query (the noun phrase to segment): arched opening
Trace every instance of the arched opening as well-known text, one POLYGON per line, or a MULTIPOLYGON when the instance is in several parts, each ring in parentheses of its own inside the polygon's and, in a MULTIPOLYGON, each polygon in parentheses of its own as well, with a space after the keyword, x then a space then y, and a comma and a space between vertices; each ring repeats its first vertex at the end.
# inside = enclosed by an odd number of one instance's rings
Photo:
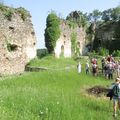
POLYGON ((62 45, 61 48, 61 56, 60 54, 61 57, 64 56, 64 45, 62 45))

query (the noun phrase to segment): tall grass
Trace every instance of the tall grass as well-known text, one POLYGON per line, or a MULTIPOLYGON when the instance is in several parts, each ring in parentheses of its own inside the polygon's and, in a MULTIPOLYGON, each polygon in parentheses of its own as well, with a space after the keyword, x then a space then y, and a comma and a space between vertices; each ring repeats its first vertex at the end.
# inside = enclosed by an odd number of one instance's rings
MULTIPOLYGON (((112 118, 112 107, 113 106, 109 107, 109 99, 108 101, 105 97, 101 98, 103 97, 98 98, 90 95, 86 92, 86 89, 95 85, 100 85, 104 86, 109 85, 111 81, 106 80, 102 77, 94 77, 91 75, 85 75, 84 71, 83 70, 81 74, 78 74, 76 68, 70 68, 72 69, 62 70, 57 70, 38 72, 25 72, 23 75, 15 77, 7 78, 0 81, 0 120, 111 120, 112 118)), ((63 65, 66 65, 67 61, 67 59, 62 59, 60 60, 63 65)), ((49 66, 56 64, 54 58, 51 59, 53 59, 49 66)), ((69 59, 70 63, 74 65, 76 65, 75 61, 69 59)), ((43 60, 45 59, 39 60, 39 61, 42 65, 41 61, 45 63, 45 64, 49 64, 43 60)), ((58 64, 60 69, 62 65, 58 64)))

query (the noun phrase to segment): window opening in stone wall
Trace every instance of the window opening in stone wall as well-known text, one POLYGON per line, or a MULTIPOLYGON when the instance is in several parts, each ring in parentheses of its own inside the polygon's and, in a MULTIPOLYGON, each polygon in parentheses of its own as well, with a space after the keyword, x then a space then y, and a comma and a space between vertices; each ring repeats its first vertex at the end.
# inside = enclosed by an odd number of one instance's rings
POLYGON ((35 32, 31 32, 31 33, 34 37, 35 33, 35 32))
POLYGON ((6 60, 9 60, 8 56, 7 58, 6 56, 6 60))
POLYGON ((9 31, 10 29, 13 33, 15 28, 11 26, 9 26, 9 31))
POLYGON ((65 39, 66 37, 66 35, 62 35, 64 36, 65 39))
POLYGON ((14 44, 7 43, 7 48, 9 52, 13 52, 17 50, 18 46, 14 44))
POLYGON ((33 45, 35 46, 36 44, 34 41, 33 45))

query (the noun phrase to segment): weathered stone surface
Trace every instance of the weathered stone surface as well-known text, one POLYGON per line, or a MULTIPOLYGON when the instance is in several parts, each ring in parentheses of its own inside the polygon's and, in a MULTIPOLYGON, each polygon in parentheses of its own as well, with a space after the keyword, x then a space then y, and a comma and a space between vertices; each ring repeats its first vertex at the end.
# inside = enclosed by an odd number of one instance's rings
POLYGON ((78 46, 80 49, 79 51, 82 56, 84 53, 85 48, 85 44, 86 38, 85 40, 86 34, 86 33, 83 27, 79 27, 79 26, 74 28, 74 29, 69 27, 69 26, 66 21, 62 20, 61 21, 60 27, 61 33, 60 37, 57 41, 56 44, 54 51, 55 49, 55 55, 58 59, 62 53, 64 57, 70 57, 72 56, 71 43, 71 35, 74 31, 77 35, 77 41, 76 41, 78 46))
MULTIPOLYGON (((29 14, 25 20, 24 21, 21 17, 16 11, 12 14, 12 16, 11 20, 6 19, 4 14, 3 11, 0 10, 0 74, 5 74, 3 75, 10 74, 14 74, 23 72, 25 68, 26 63, 30 60, 34 58, 36 55, 36 40, 35 33, 33 27, 33 26, 30 19, 30 15, 29 14)), ((9 7, 8 8, 9 10, 9 7)))

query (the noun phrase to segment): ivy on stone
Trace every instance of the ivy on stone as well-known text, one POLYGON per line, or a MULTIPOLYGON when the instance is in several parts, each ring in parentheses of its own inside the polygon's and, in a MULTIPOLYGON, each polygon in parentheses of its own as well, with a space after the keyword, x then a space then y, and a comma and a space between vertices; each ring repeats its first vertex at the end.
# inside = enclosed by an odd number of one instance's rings
POLYGON ((72 32, 71 35, 71 47, 73 56, 77 56, 79 53, 79 49, 80 49, 77 44, 77 33, 76 32, 72 32))

